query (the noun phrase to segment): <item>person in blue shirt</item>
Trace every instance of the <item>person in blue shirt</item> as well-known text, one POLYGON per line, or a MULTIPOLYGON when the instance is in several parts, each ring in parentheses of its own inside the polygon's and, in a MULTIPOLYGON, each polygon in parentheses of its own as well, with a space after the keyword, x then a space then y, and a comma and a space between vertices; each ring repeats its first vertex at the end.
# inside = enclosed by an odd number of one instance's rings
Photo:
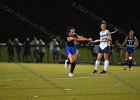
POLYGON ((124 69, 125 71, 128 65, 129 67, 130 72, 132 70, 131 65, 132 67, 133 55, 135 50, 138 46, 138 41, 136 37, 135 35, 134 37, 134 30, 130 30, 129 33, 128 37, 127 35, 125 39, 125 40, 121 46, 122 49, 124 46, 125 50, 125 58, 124 65, 125 65, 124 69))
POLYGON ((79 36, 77 33, 76 35, 75 28, 73 27, 68 27, 67 31, 67 35, 66 39, 67 45, 65 47, 65 51, 68 59, 66 60, 65 61, 65 68, 68 69, 68 64, 71 64, 71 68, 70 71, 69 76, 72 77, 74 76, 73 71, 74 73, 75 65, 77 60, 77 56, 76 52, 77 50, 74 44, 75 40, 77 42, 86 42, 84 41, 91 42, 92 40, 92 38, 86 38, 82 36, 79 36))

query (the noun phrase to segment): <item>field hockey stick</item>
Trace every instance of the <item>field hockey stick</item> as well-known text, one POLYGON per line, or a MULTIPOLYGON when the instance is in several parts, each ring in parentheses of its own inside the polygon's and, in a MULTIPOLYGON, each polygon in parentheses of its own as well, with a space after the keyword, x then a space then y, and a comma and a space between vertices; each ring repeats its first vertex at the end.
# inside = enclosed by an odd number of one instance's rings
MULTIPOLYGON (((99 39, 96 40, 89 43, 87 44, 98 43, 96 42, 101 42, 101 40, 99 39)), ((116 33, 118 30, 116 28, 115 31, 109 33, 109 35, 116 33)), ((107 35, 103 35, 101 37, 105 36, 107 35)), ((105 42, 105 41, 104 40, 104 42, 105 42)))
MULTIPOLYGON (((111 35, 118 32, 118 29, 115 29, 115 31, 109 33, 108 35, 111 35)), ((100 37, 106 36, 106 34, 101 36, 100 37)))
POLYGON ((98 39, 93 41, 89 43, 88 44, 88 45, 94 43, 100 42, 102 40, 98 39))

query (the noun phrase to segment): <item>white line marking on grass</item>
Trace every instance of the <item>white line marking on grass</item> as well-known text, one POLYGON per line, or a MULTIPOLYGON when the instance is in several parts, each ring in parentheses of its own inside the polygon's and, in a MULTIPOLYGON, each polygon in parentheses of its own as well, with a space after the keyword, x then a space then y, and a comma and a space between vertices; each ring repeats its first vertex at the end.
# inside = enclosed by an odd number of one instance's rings
POLYGON ((47 79, 54 80, 59 80, 72 79, 86 79, 97 78, 101 78, 99 77, 71 77, 73 78, 69 77, 65 78, 67 77, 57 77, 59 78, 55 77, 51 77, 53 78, 49 78, 47 79))
POLYGON ((40 96, 33 96, 34 98, 38 98, 40 96))
MULTIPOLYGON (((93 79, 103 78, 100 76, 95 76, 97 77, 92 76, 86 77, 87 76, 83 77, 84 76, 80 77, 71 77, 73 78, 69 77, 53 77, 47 78, 45 79, 56 80, 62 80, 75 79, 92 79, 95 78, 93 79)), ((140 76, 118 76, 124 78, 129 78, 140 77, 140 76)))
POLYGON ((3 79, 1 80, 0 81, 29 81, 33 79, 3 79))
POLYGON ((120 76, 118 77, 125 78, 129 78, 140 77, 140 76, 120 76))
POLYGON ((128 82, 122 79, 123 78, 119 76, 112 73, 109 73, 108 75, 113 78, 119 81, 130 88, 138 92, 140 92, 140 90, 132 84, 131 84, 128 82))
MULTIPOLYGON (((44 78, 44 80, 62 80, 75 79, 84 79, 97 78, 101 78, 99 77, 71 77, 73 78, 69 77, 52 77, 48 78, 44 78)), ((36 80, 34 79, 21 79, 23 78, 18 79, 14 79, 10 78, 12 79, 4 79, 0 80, 1 81, 27 81, 36 80)))
POLYGON ((67 91, 73 90, 71 89, 63 89, 67 91))
MULTIPOLYGON (((56 77, 44 78, 44 80, 63 80, 76 79, 98 79, 103 77, 100 76, 95 76, 97 77, 91 76, 87 77, 89 76, 85 77, 87 76, 75 77, 77 76, 70 78, 72 77, 56 77)), ((0 81, 28 81, 37 80, 35 79, 30 79, 22 78, 24 79, 20 78, 18 79, 0 79, 0 81)), ((121 78, 131 78, 140 77, 140 76, 118 76, 121 78)))

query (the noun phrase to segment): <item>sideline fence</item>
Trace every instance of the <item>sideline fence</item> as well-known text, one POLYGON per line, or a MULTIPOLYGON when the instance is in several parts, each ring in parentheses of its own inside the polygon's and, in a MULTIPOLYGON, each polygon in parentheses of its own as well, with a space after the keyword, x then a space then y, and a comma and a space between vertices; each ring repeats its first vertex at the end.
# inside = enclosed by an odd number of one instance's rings
MULTIPOLYGON (((93 64, 95 62, 96 58, 95 56, 95 60, 92 55, 92 51, 91 53, 93 47, 92 46, 88 46, 82 45, 84 46, 80 45, 82 46, 77 46, 78 52, 79 52, 78 55, 78 63, 84 63, 93 64)), ((43 63, 64 63, 64 62, 66 58, 64 47, 65 46, 60 47, 59 56, 59 60, 58 58, 55 62, 53 59, 53 52, 54 51, 50 50, 49 45, 45 45, 45 54, 43 59, 43 63)), ((8 62, 8 56, 7 45, 5 44, 0 43, 0 62, 8 62)), ((140 65, 140 57, 139 59, 140 53, 140 48, 136 49, 134 57, 135 59, 136 65, 140 65)), ((113 63, 110 58, 110 64, 117 64, 117 58, 116 49, 114 46, 112 50, 113 56, 113 63)), ((31 46, 31 57, 32 55, 31 59, 32 58, 31 62, 35 63, 36 61, 34 57, 33 58, 33 54, 34 46, 31 46)), ((18 62, 18 60, 15 47, 14 48, 14 56, 15 62, 18 62)), ((124 50, 122 50, 122 55, 121 53, 122 62, 124 59, 124 50)), ((23 58, 23 52, 22 52, 22 56, 21 58, 23 58)), ((22 59, 21 62, 24 62, 24 60, 22 59)), ((22 45, 22 51, 23 51, 23 47, 24 48, 22 45)))

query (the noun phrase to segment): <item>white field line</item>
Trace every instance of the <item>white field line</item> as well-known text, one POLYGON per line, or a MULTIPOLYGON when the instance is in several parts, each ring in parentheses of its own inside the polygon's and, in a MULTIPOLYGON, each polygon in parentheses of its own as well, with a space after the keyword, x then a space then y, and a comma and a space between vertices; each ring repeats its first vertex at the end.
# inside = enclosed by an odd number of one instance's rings
MULTIPOLYGON (((91 76, 87 77, 89 76, 85 77, 87 76, 83 77, 85 76, 81 77, 83 76, 79 77, 73 76, 75 77, 49 77, 51 78, 46 77, 46 79, 44 76, 44 80, 63 80, 76 79, 94 79, 92 78, 96 79, 103 78, 100 76, 97 77, 96 75, 96 77, 92 76, 94 77, 91 76)), ((27 81, 36 80, 36 79, 22 78, 14 79, 10 78, 12 79, 0 79, 0 81, 27 81)), ((140 76, 118 76, 121 78, 129 78, 140 77, 140 76)))

